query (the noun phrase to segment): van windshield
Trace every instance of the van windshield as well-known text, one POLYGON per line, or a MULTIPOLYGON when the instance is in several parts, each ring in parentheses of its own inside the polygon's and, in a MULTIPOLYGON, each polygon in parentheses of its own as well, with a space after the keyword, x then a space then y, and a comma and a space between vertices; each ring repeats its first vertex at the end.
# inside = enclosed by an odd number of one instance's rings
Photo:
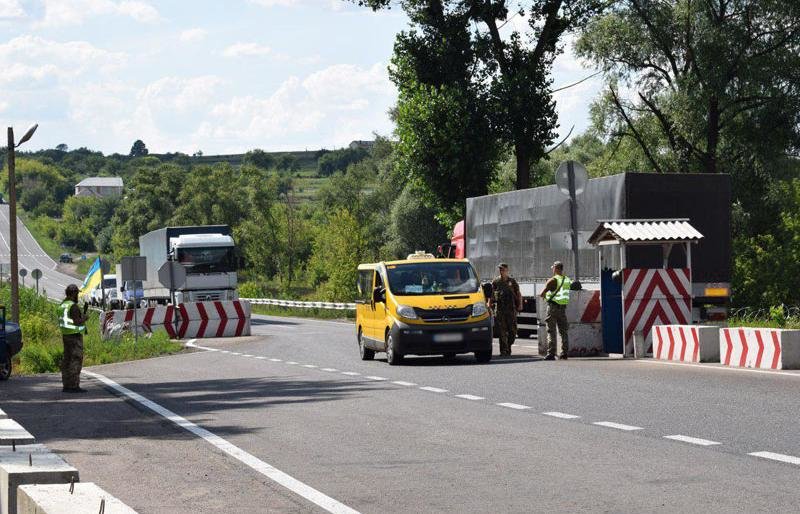
POLYGON ((407 264, 387 265, 387 276, 389 287, 392 293, 399 296, 406 295, 435 295, 461 293, 473 293, 478 291, 479 285, 477 277, 471 265, 466 262, 421 262, 407 264))
POLYGON ((104 278, 103 283, 103 288, 116 288, 116 279, 114 278, 104 278))

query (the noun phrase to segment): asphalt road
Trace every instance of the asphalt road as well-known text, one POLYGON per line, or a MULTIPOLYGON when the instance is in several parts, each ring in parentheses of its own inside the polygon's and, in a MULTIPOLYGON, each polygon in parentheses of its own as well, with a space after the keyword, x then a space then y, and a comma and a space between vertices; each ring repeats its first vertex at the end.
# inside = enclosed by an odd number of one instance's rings
MULTIPOLYGON (((62 299, 67 284, 74 283, 80 285, 81 280, 57 271, 57 263, 44 252, 18 217, 17 221, 18 251, 19 268, 28 270, 28 275, 24 279, 25 285, 33 288, 35 283, 30 274, 34 269, 41 269, 42 277, 39 282, 40 290, 45 290, 48 297, 55 299, 62 299)), ((5 271, 10 262, 9 231, 9 210, 7 204, 1 204, 0 209, 0 260, 5 271)), ((22 278, 19 283, 22 285, 22 278)))
POLYGON ((93 480, 141 512, 317 512, 320 507, 256 471, 264 463, 348 507, 363 512, 740 512, 793 511, 800 500, 800 458, 798 428, 800 373, 759 373, 686 365, 674 366, 645 361, 590 359, 544 362, 529 348, 515 348, 515 355, 478 366, 469 355, 447 362, 438 357, 408 358, 404 366, 390 367, 383 360, 359 361, 352 324, 332 322, 256 317, 253 338, 197 340, 198 351, 168 357, 91 368, 170 412, 172 421, 112 392, 93 379, 86 379, 87 397, 62 399, 56 379, 16 379, 2 386, 0 407, 80 469, 84 480, 93 480), (176 426, 174 422, 200 427, 196 434, 176 426), (244 451, 253 459, 234 457, 244 451))

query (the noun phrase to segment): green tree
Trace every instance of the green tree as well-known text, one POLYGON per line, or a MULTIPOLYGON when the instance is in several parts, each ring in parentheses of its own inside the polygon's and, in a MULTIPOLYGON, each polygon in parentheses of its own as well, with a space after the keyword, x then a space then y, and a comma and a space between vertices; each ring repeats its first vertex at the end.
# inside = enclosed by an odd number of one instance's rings
MULTIPOLYGON (((31 159, 17 159, 15 169, 17 195, 20 207, 36 216, 42 216, 61 217, 61 206, 65 199, 73 193, 73 185, 64 176, 60 168, 52 164, 47 164, 31 159)), ((7 168, 0 178, 4 192, 8 190, 8 175, 7 168)))
POLYGON ((260 149, 255 149, 246 153, 243 159, 243 162, 266 170, 273 168, 275 165, 275 160, 273 156, 266 152, 260 149))
POLYGON ((326 152, 318 158, 318 174, 321 176, 330 176, 339 171, 345 171, 349 165, 359 162, 368 156, 368 152, 361 148, 354 149, 347 148, 343 149, 326 152))
POLYGON ((386 246, 387 258, 405 258, 405 256, 418 250, 424 250, 435 254, 438 245, 448 241, 448 230, 437 221, 435 210, 425 205, 418 189, 408 184, 392 206, 389 218, 389 227, 387 233, 388 240, 386 246))
POLYGON ((133 144, 130 151, 129 155, 132 157, 140 157, 148 155, 149 152, 145 144, 142 140, 138 139, 133 144))
POLYGON ((361 226, 355 216, 346 209, 340 209, 328 214, 325 218, 325 223, 317 227, 313 243, 313 251, 309 264, 309 271, 315 284, 320 286, 319 291, 323 300, 336 301, 353 301, 356 295, 357 267, 360 263, 371 260, 374 255, 369 249, 361 226))

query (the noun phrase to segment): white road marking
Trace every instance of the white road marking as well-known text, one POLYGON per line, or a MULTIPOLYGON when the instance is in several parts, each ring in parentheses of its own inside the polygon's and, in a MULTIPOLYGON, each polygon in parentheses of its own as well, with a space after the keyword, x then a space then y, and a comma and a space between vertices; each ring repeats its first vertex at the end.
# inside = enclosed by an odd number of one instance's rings
POLYGON ((563 419, 578 419, 581 417, 579 416, 565 413, 554 411, 550 411, 552 412, 545 412, 542 414, 549 416, 558 418, 563 419))
POLYGON ((321 368, 321 371, 332 372, 338 372, 339 370, 335 368, 321 368))
POLYGON ((232 352, 231 351, 232 355, 241 356, 242 354, 243 353, 236 352, 232 352))
POLYGON ((421 390, 437 393, 445 393, 449 391, 447 390, 434 387, 426 386, 425 386, 418 388, 421 390))
POLYGON ((282 362, 282 359, 274 358, 270 358, 269 360, 273 362, 282 362))
POLYGON ((612 428, 620 430, 627 431, 643 430, 643 428, 634 426, 628 425, 612 422, 603 421, 601 422, 595 422, 591 424, 605 427, 612 428))
POLYGON ((417 384, 415 383, 403 381, 393 381, 392 383, 396 384, 397 385, 408 387, 416 386, 417 384))
POLYGON ((304 364, 306 365, 302 365, 302 367, 309 368, 318 368, 318 366, 317 365, 309 364, 304 364))
POLYGON ((459 398, 474 401, 483 400, 486 398, 469 394, 458 394, 460 395, 455 395, 455 397, 459 398))
POLYGON ((222 350, 221 353, 228 354, 232 353, 230 351, 222 350))
POLYGON ((296 365, 300 363, 293 361, 286 361, 286 364, 292 365, 296 365))
POLYGON ((496 405, 513 409, 520 410, 530 409, 531 407, 519 404, 513 403, 496 403, 496 405))
POLYGON ((388 380, 387 378, 376 376, 365 376, 364 378, 371 380, 378 381, 383 381, 388 380))
POLYGON ((261 356, 257 356, 254 358, 261 360, 266 360, 267 358, 268 357, 261 356))
POLYGON ((215 447, 277 483, 311 502, 332 513, 357 514, 357 511, 283 472, 269 464, 211 432, 180 416, 175 413, 102 375, 84 370, 83 373, 98 380, 119 393, 133 400, 191 433, 201 438, 215 447))
POLYGON ((689 363, 670 361, 664 361, 652 359, 643 359, 635 361, 641 364, 654 364, 672 366, 680 366, 685 367, 688 369, 695 368, 714 369, 712 370, 756 373, 771 375, 792 377, 796 378, 800 378, 800 372, 794 372, 775 370, 757 369, 736 367, 720 366, 716 366, 704 364, 689 363))
POLYGON ((251 358, 254 357, 253 355, 249 354, 242 354, 243 357, 251 358))
POLYGON ((667 435, 669 436, 664 436, 664 438, 697 445, 706 446, 719 445, 722 443, 709 440, 687 436, 681 435, 667 435))
POLYGON ((782 454, 760 451, 762 452, 755 452, 749 453, 749 455, 772 460, 788 463, 796 465, 800 465, 800 458, 793 456, 782 454))
POLYGON ((342 375, 353 376, 357 376, 361 375, 361 374, 357 372, 348 371, 344 371, 340 373, 344 374, 342 375))

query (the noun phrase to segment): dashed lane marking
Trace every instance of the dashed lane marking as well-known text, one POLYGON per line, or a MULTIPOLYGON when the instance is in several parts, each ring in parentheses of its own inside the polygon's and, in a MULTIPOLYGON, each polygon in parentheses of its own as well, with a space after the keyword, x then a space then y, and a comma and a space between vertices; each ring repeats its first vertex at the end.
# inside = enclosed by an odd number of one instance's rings
POLYGON ((365 376, 364 378, 371 380, 378 381, 383 381, 388 380, 388 379, 384 377, 374 376, 365 376))
POLYGON ((418 388, 422 390, 435 393, 444 393, 448 392, 448 390, 434 387, 426 386, 418 388))
POLYGON ((317 365, 309 364, 305 364, 301 366, 307 368, 318 368, 318 366, 317 365))
POLYGON ((457 394, 459 395, 455 395, 455 397, 468 400, 475 401, 484 400, 485 398, 484 397, 468 394, 457 394))
POLYGON ((800 458, 798 457, 782 454, 763 451, 755 452, 749 453, 749 455, 761 458, 773 460, 800 466, 800 458))
POLYGON ((723 443, 714 441, 698 438, 682 435, 668 435, 663 438, 702 446, 708 446, 719 445, 723 443))
POLYGON ((332 372, 338 372, 339 370, 335 368, 321 368, 321 371, 332 372))
POLYGON ((579 416, 565 413, 554 411, 550 411, 552 412, 543 412, 542 414, 549 416, 558 418, 563 419, 578 419, 581 417, 579 416))
POLYGON ((519 410, 523 410, 530 409, 531 407, 524 405, 513 403, 496 403, 496 405, 503 407, 519 410))
POLYGON ((252 358, 254 357, 254 355, 248 354, 242 354, 243 357, 252 358))
POLYGON ((643 430, 643 428, 635 426, 622 424, 613 422, 604 421, 598 422, 591 423, 598 426, 600 426, 626 431, 630 431, 643 430))
POLYGON ((398 385, 408 387, 412 387, 417 385, 416 383, 404 381, 394 381, 391 383, 398 385))
POLYGON ((293 361, 286 361, 286 364, 292 365, 296 365, 300 363, 293 361))
POLYGON ((344 371, 340 373, 348 376, 357 376, 361 375, 361 374, 357 372, 348 371, 344 371))
POLYGON ((274 358, 270 358, 268 359, 272 362, 282 362, 282 359, 274 358))

